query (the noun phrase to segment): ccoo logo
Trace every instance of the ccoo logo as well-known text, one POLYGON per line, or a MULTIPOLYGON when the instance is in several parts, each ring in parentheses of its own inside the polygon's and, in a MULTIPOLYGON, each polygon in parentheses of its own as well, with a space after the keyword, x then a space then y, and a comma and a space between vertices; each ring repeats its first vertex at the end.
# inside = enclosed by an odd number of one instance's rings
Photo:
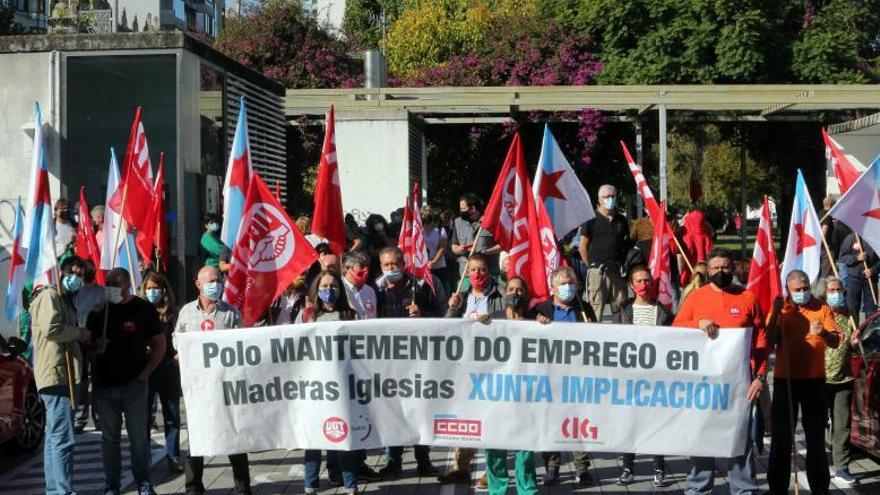
POLYGON ((348 424, 342 418, 336 417, 330 417, 323 423, 323 432, 325 437, 330 441, 334 443, 339 443, 347 438, 349 431, 348 424))
POLYGON ((570 418, 565 418, 562 424, 562 434, 565 439, 584 439, 597 440, 599 428, 595 425, 591 425, 589 420, 586 418, 581 419, 577 417, 570 418))

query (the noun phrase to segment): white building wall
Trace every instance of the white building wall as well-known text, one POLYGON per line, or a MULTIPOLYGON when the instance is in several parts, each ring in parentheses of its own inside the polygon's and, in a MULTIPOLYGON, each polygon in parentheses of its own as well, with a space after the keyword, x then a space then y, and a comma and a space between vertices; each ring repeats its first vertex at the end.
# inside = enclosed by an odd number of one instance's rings
POLYGON ((367 114, 360 112, 350 117, 358 120, 349 120, 344 112, 336 113, 336 143, 343 207, 346 212, 357 210, 364 213, 378 213, 388 218, 390 213, 403 205, 409 192, 409 131, 408 116, 405 111, 379 111, 367 114))
POLYGON ((66 191, 60 191, 60 149, 58 132, 61 115, 59 104, 58 62, 60 58, 56 52, 6 54, 3 58, 3 68, 0 72, 0 106, 3 110, 3 116, 0 120, 0 282, 0 331, 5 337, 16 334, 15 323, 7 322, 1 311, 5 306, 5 290, 8 273, 15 205, 20 196, 24 205, 27 200, 31 167, 34 106, 35 101, 40 101, 43 118, 48 164, 50 172, 50 190, 53 201, 66 191))

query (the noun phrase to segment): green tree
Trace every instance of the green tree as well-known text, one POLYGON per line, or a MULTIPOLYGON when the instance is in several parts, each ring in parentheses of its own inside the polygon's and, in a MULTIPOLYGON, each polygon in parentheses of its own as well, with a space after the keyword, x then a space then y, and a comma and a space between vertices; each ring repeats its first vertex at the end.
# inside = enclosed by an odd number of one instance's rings
POLYGON ((380 47, 383 34, 383 21, 386 32, 406 6, 406 0, 348 0, 345 7, 345 11, 341 28, 343 34, 352 47, 360 50, 380 47))
POLYGON ((802 38, 794 43, 792 69, 798 80, 822 83, 856 83, 877 82, 880 78, 878 72, 880 53, 880 0, 828 0, 815 7, 809 6, 805 14, 802 38))

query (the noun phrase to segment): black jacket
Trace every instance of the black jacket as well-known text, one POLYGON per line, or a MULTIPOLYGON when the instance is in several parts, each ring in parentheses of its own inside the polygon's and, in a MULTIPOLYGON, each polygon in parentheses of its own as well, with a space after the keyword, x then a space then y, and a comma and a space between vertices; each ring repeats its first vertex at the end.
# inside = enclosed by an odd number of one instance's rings
MULTIPOLYGON (((596 322, 597 319, 591 305, 581 302, 580 307, 575 304, 577 321, 582 322, 584 321, 583 317, 585 312, 588 322, 596 322)), ((537 313, 551 320, 552 322, 554 315, 554 309, 553 300, 551 299, 541 303, 539 303, 534 309, 537 313)))
MULTIPOLYGON (((633 324, 633 306, 635 299, 633 298, 629 298, 622 303, 618 312, 613 315, 613 323, 624 324, 633 324)), ((674 317, 671 311, 661 304, 657 303, 657 316, 655 324, 659 326, 668 326, 672 324, 674 317)))

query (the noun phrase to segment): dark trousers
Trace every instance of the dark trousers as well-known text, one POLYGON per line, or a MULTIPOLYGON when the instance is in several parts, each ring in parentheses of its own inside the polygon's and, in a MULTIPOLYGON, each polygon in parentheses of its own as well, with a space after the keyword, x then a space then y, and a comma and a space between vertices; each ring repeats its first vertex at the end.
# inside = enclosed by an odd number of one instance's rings
POLYGON ((91 380, 89 379, 90 371, 90 359, 81 359, 81 381, 77 386, 76 396, 77 400, 77 411, 75 417, 75 424, 79 426, 85 426, 88 422, 90 411, 97 429, 99 425, 95 408, 90 407, 93 401, 92 392, 90 390, 91 380))
MULTIPOLYGON (((585 470, 590 467, 591 463, 589 454, 585 452, 575 452, 573 455, 573 460, 576 470, 579 471, 585 470)), ((545 463, 545 467, 549 469, 552 468, 559 469, 561 458, 561 452, 543 452, 542 456, 545 463)))
MULTIPOLYGON (((622 463, 624 469, 629 469, 630 471, 634 471, 635 454, 631 453, 626 453, 622 455, 622 463)), ((665 471, 665 457, 660 455, 652 456, 654 468, 655 471, 665 471)))
MULTIPOLYGON (((249 495, 251 492, 248 457, 246 453, 241 453, 228 456, 233 472, 233 476, 236 495, 249 495)), ((186 461, 185 466, 185 488, 187 494, 198 494, 206 492, 202 481, 204 466, 204 461, 203 457, 189 456, 186 461)))
MULTIPOLYGON (((830 479, 824 441, 824 433, 826 422, 825 379, 792 379, 791 384, 791 410, 796 420, 799 412, 807 444, 806 473, 812 495, 828 495, 830 479)), ((772 416, 773 426, 767 476, 770 494, 777 495, 788 494, 791 471, 792 437, 791 427, 794 423, 789 413, 788 379, 774 379, 772 416)))
POLYGON ((851 408, 853 389, 853 381, 839 384, 826 384, 827 397, 826 402, 831 419, 832 444, 832 461, 836 470, 843 470, 848 469, 850 461, 851 408))
POLYGON ((163 429, 166 442, 166 457, 180 460, 180 443, 179 436, 181 419, 180 418, 180 403, 181 391, 179 366, 172 361, 163 361, 151 375, 149 380, 148 403, 148 408, 152 409, 148 425, 153 424, 155 411, 154 406, 157 396, 162 405, 163 423, 163 429))
MULTIPOLYGON (((402 464, 402 457, 404 448, 401 446, 394 446, 392 447, 386 447, 386 457, 388 465, 398 465, 402 464)), ((430 463, 430 446, 414 445, 413 448, 416 461, 419 466, 430 463)))
MULTIPOLYGON (((858 320, 860 311, 863 311, 866 317, 874 313, 876 309, 870 287, 868 285, 868 281, 862 277, 848 276, 846 283, 846 296, 848 309, 853 316, 858 320)), ((876 282, 872 279, 872 284, 876 282)))

